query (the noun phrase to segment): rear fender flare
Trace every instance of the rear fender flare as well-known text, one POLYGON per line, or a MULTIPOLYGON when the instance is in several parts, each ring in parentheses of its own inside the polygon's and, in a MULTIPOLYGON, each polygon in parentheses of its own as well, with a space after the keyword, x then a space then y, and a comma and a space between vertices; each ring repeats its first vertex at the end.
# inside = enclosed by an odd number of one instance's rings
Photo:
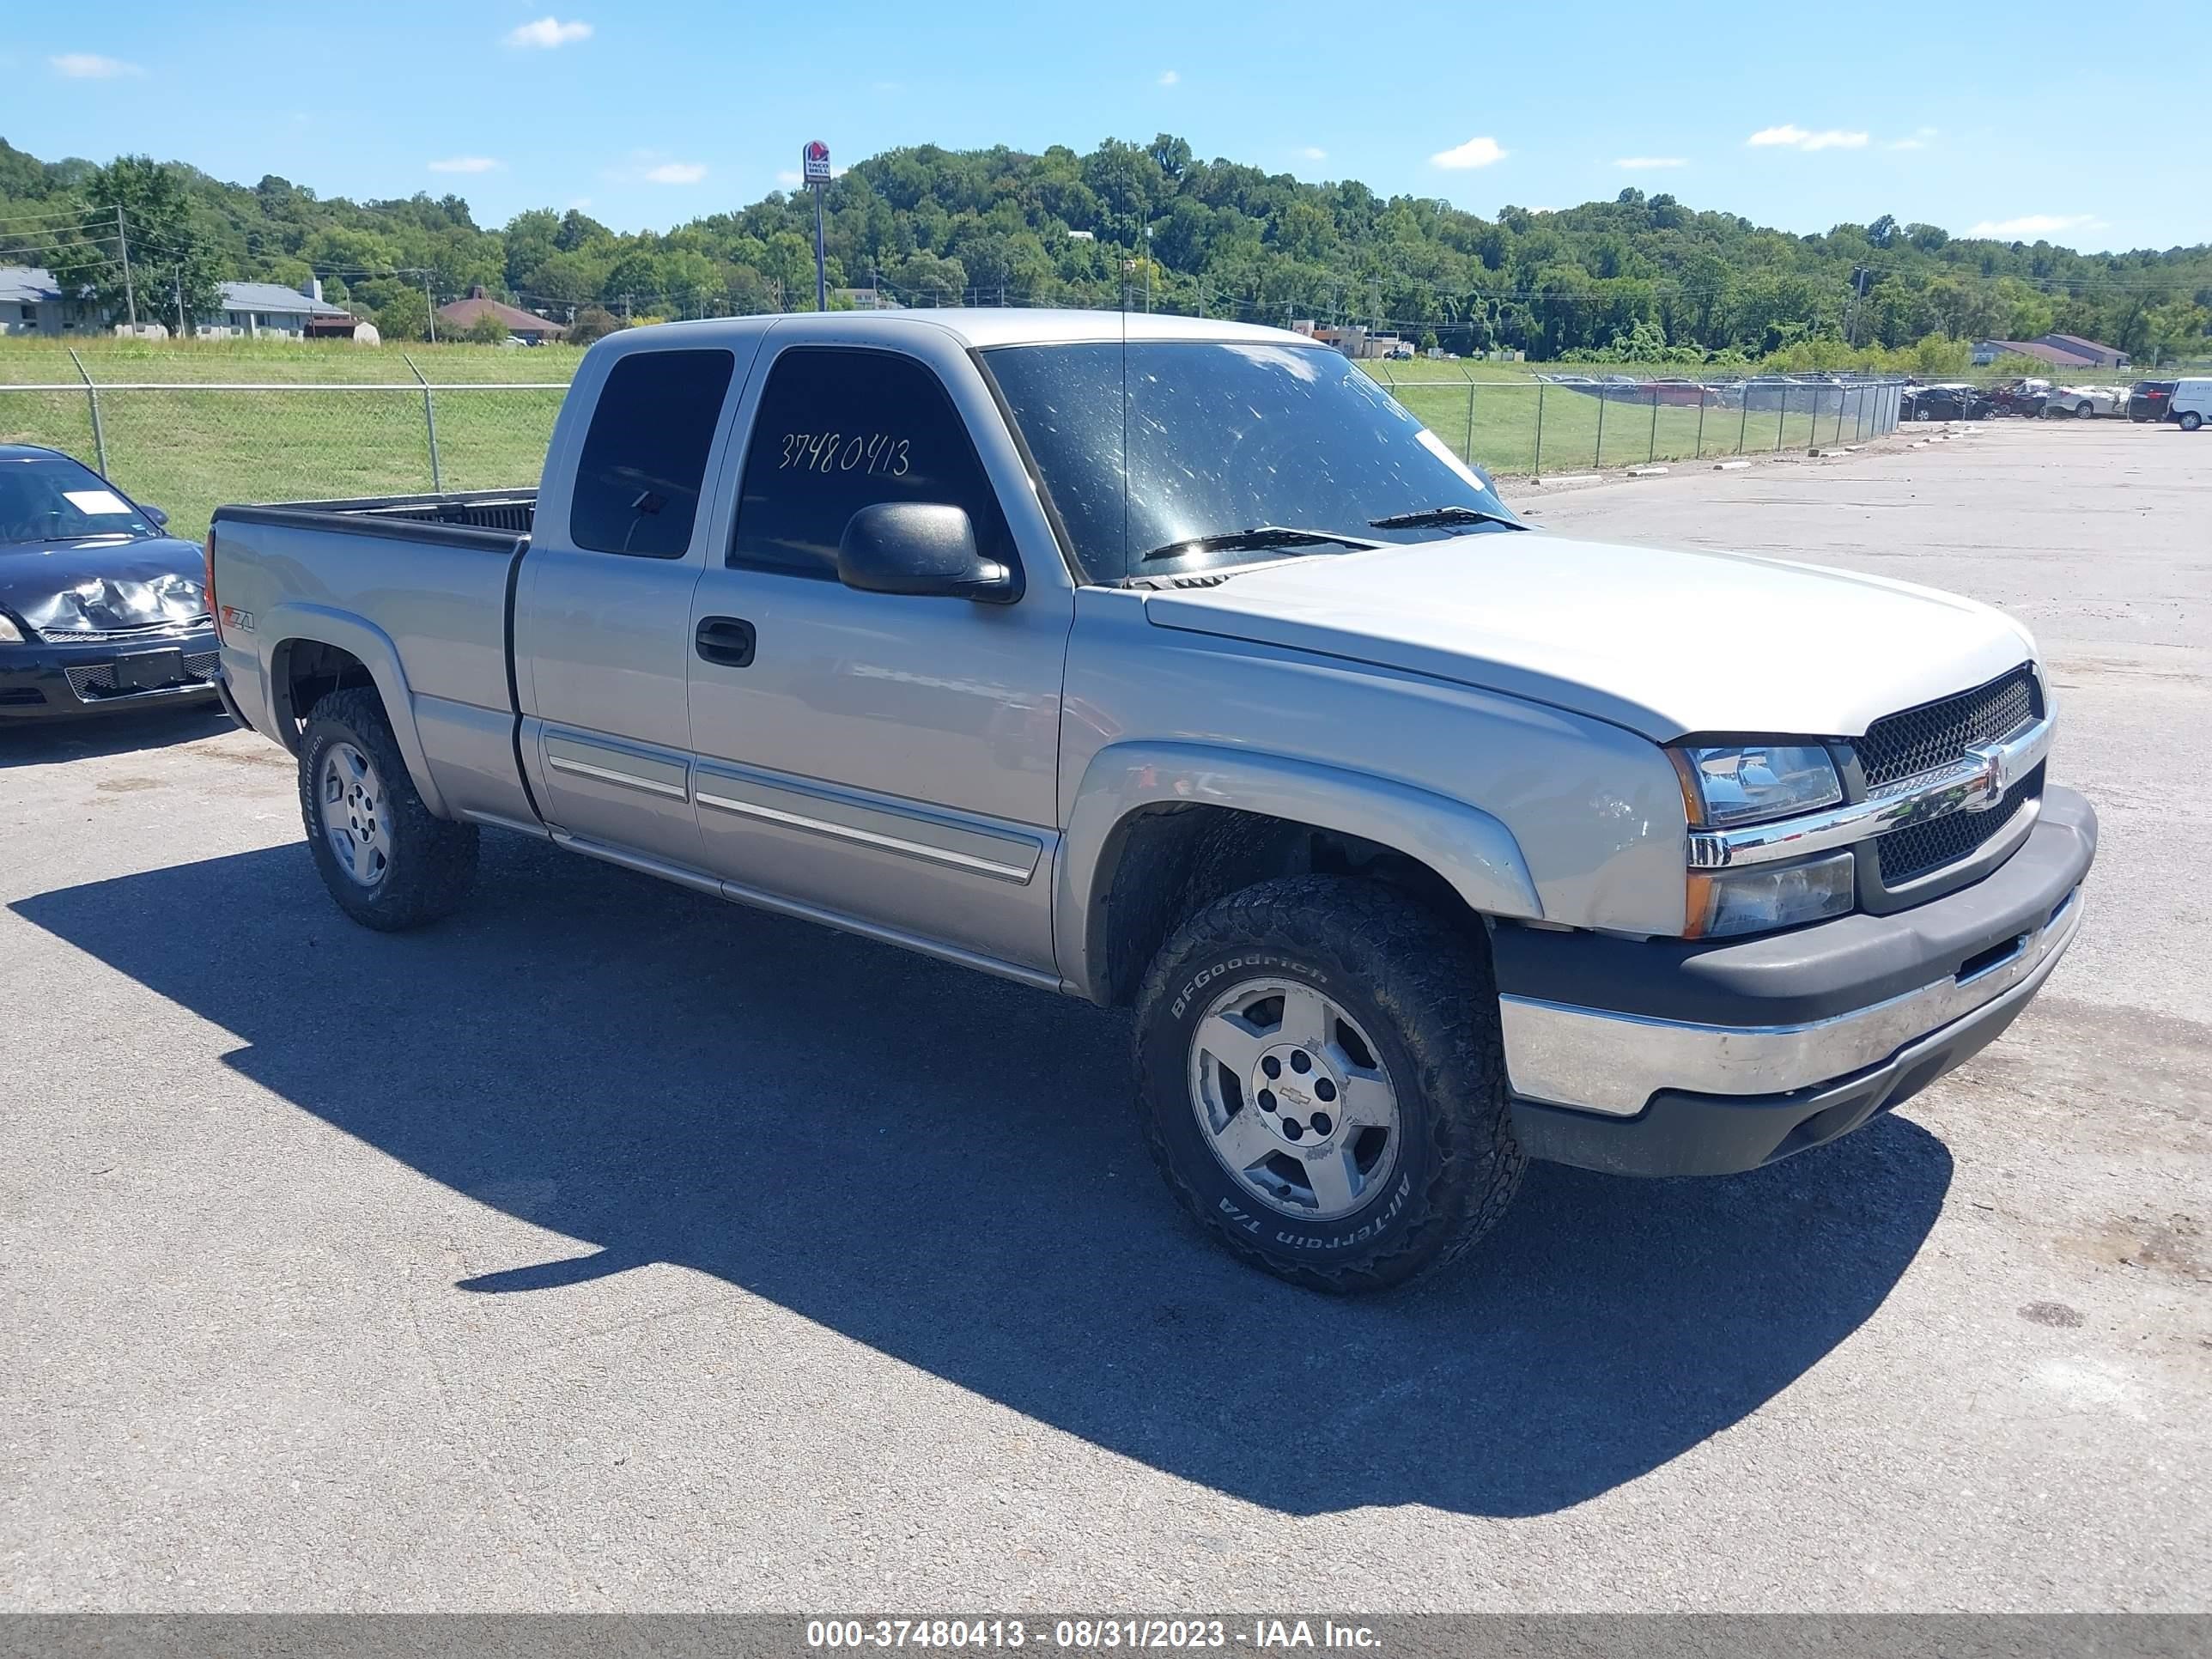
POLYGON ((1092 757, 1074 795, 1054 866, 1054 948, 1067 990, 1096 1000, 1104 994, 1103 915, 1123 831, 1134 817, 1149 808, 1168 805, 1207 805, 1259 814, 1362 837, 1413 858, 1441 875, 1478 915, 1541 920, 1543 907, 1516 840, 1501 821, 1475 807, 1413 786, 1300 759, 1199 744, 1140 742, 1110 745, 1092 757))
MULTIPOLYGON (((288 646, 302 641, 320 643, 347 652, 364 665, 377 689, 415 788, 430 813, 441 818, 449 816, 431 772, 416 722, 410 691, 396 645, 382 630, 356 615, 312 604, 282 604, 258 621, 259 631, 278 641, 263 662, 264 706, 273 711, 280 708, 274 670, 288 646)), ((303 719, 306 710, 295 710, 303 719)))

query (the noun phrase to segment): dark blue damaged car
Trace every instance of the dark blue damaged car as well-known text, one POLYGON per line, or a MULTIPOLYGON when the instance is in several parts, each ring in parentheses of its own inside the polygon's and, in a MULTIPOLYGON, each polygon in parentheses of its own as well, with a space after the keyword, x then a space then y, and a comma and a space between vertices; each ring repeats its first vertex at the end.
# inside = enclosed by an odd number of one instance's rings
POLYGON ((0 722, 85 715, 215 700, 220 651, 205 599, 203 549, 166 533, 161 510, 138 505, 82 464, 51 448, 0 444, 0 722))

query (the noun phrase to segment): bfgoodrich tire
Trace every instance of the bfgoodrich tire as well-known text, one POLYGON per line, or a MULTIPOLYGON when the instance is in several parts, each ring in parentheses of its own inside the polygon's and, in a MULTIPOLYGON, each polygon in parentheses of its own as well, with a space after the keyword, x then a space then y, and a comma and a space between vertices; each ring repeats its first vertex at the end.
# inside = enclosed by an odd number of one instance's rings
POLYGON ((1224 898, 1195 915, 1170 939, 1150 969, 1139 999, 1136 1036, 1140 1115, 1153 1155, 1177 1200, 1231 1254, 1294 1283, 1339 1294, 1387 1288, 1457 1260, 1502 1216, 1517 1188, 1524 1161, 1510 1130, 1493 983, 1486 952, 1421 906, 1384 885, 1328 876, 1272 879, 1224 898))
POLYGON ((474 879, 478 857, 477 828, 442 820, 431 814, 416 792, 376 692, 358 687, 327 694, 312 709, 300 751, 300 799, 310 851, 326 887, 341 908, 359 923, 386 932, 412 928, 448 915, 464 901, 474 879))

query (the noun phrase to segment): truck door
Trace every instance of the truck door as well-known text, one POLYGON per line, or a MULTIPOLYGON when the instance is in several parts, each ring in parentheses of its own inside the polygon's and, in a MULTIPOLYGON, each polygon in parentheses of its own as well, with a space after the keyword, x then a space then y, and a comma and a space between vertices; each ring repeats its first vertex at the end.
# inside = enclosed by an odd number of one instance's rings
POLYGON ((693 593, 690 698, 698 820, 709 867, 739 890, 935 945, 1049 974, 1060 693, 1073 607, 1073 587, 1021 459, 981 374, 951 335, 908 324, 893 335, 860 321, 796 319, 776 325, 746 400, 718 496, 725 504, 719 541, 693 593), (1020 597, 1012 604, 859 592, 840 585, 836 556, 846 524, 860 507, 892 501, 954 504, 969 514, 981 550, 1019 571, 1020 597))
POLYGON ((705 348, 631 349, 584 371, 602 376, 596 388, 580 382, 569 394, 589 425, 557 429, 515 605, 514 649, 524 764, 541 814, 561 836, 696 873, 703 854, 690 793, 689 675, 691 601, 703 562, 708 514, 700 510, 709 462, 761 336, 705 348))

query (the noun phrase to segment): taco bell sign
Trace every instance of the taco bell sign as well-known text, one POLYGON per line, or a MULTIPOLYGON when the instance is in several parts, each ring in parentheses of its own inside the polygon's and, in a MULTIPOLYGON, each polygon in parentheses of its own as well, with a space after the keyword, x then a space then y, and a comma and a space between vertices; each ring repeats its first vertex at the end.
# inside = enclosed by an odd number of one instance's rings
POLYGON ((827 145, 818 140, 807 143, 802 149, 803 179, 809 185, 827 185, 831 179, 830 155, 827 145))

